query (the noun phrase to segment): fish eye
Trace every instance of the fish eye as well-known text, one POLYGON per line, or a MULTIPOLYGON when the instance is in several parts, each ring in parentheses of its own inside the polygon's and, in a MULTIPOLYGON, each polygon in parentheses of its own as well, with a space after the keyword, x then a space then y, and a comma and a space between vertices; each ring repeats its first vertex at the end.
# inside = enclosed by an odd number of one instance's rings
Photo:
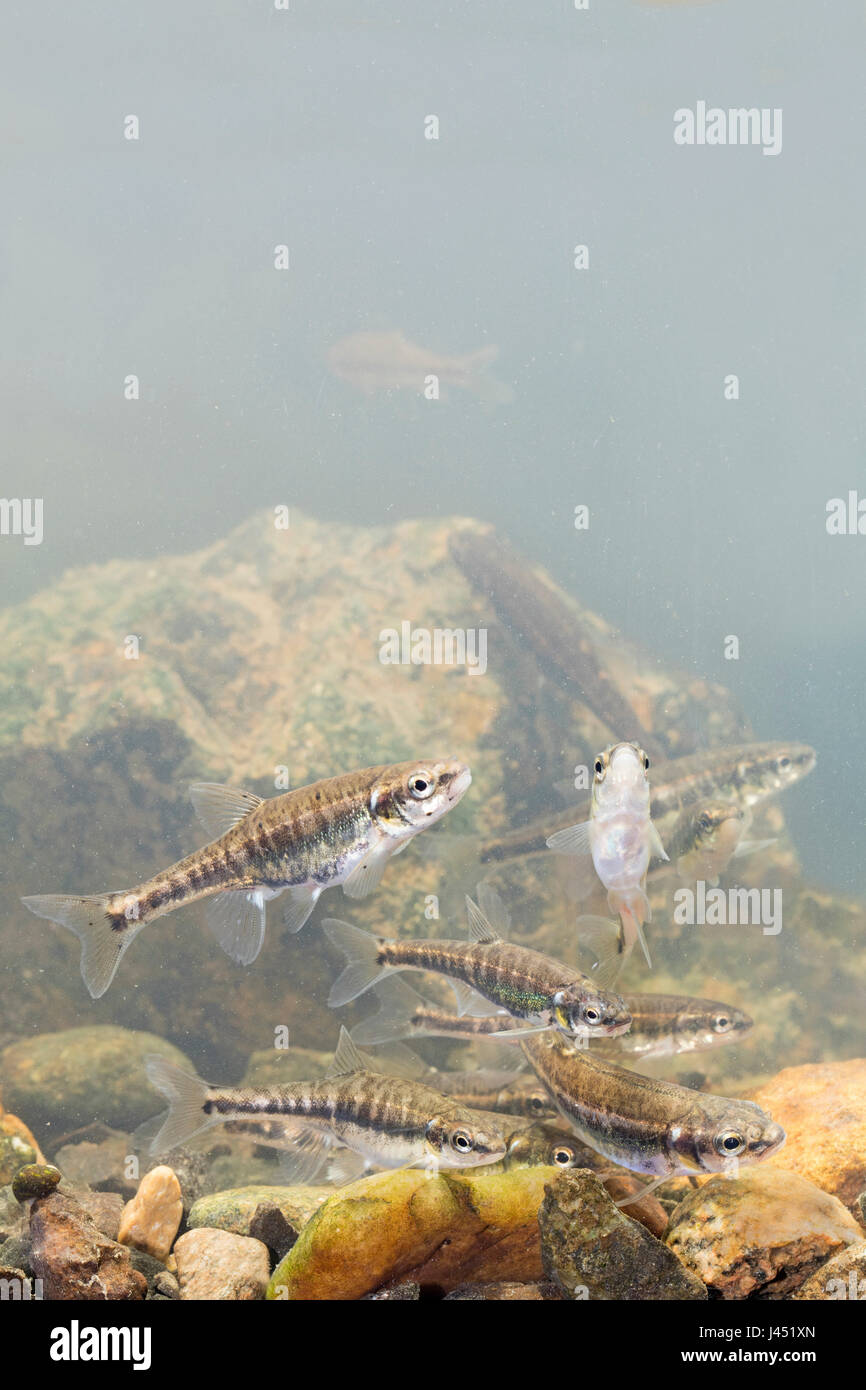
POLYGON ((574 1159, 574 1152, 566 1147, 562 1146, 555 1148, 552 1154, 552 1163, 557 1166, 564 1167, 569 1167, 572 1163, 574 1159))
POLYGON ((589 1005, 584 1010, 584 1018, 585 1022, 591 1025, 598 1025, 601 1021, 601 1011, 594 1006, 589 1005))
POLYGON ((545 1099, 540 1095, 531 1095, 529 1103, 532 1110, 540 1114, 545 1110, 545 1099))
POLYGON ((699 818, 699 827, 703 830, 710 830, 712 823, 712 818, 708 812, 703 812, 699 818))
POLYGON ((783 756, 778 759, 777 765, 780 770, 787 769, 790 765, 790 760, 787 756, 783 756))
POLYGON ((649 770, 650 766, 650 761, 647 755, 644 755, 644 760, 643 758, 644 766, 645 770, 649 770))
POLYGON ((466 1130, 458 1129, 453 1132, 450 1139, 451 1146, 457 1152, 463 1154, 470 1153, 474 1147, 472 1136, 466 1130))
POLYGON ((715 1017, 713 1021, 713 1027, 716 1032, 726 1032, 731 1026, 731 1020, 726 1014, 720 1014, 715 1017))
POLYGON ((725 1131, 716 1136, 715 1145, 717 1152, 724 1157, 733 1157, 742 1152, 746 1146, 746 1141, 743 1135, 736 1131, 725 1131))
POLYGON ((412 773, 408 780, 408 787, 411 795, 417 799, 425 799, 431 795, 435 789, 435 779, 432 774, 423 769, 412 773))
POLYGON ((595 773, 600 776, 603 772, 604 768, 604 764, 600 758, 595 760, 594 769, 595 773))
POLYGON ((467 1131, 463 1129, 457 1129, 450 1135, 450 1143, 452 1148, 457 1152, 463 1154, 469 1154, 474 1148, 474 1141, 472 1135, 467 1131))

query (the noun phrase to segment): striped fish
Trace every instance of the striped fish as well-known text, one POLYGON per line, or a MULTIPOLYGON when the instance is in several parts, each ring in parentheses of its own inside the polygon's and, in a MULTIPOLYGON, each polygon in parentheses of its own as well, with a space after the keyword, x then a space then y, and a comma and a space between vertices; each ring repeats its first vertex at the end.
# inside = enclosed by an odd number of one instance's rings
MULTIPOLYGON (((707 1050, 742 1039, 753 1027, 753 1019, 740 1009, 720 1001, 668 994, 626 993, 622 997, 632 1021, 628 1031, 610 1039, 599 1039, 595 1045, 603 1047, 605 1057, 620 1053, 646 1059, 707 1050)), ((446 1037, 470 1041, 513 1034, 518 1041, 522 1028, 520 1020, 496 1011, 481 1016, 451 1012, 426 1000, 397 976, 387 977, 373 987, 380 1007, 352 1029, 353 1040, 360 1045, 380 1044, 409 1038, 446 1037)), ((529 1109, 512 1113, 544 1114, 530 1102, 529 1109)))
POLYGON ((754 1163, 776 1151, 785 1140, 785 1131, 755 1103, 706 1094, 623 1069, 569 1043, 560 1033, 549 1032, 521 1040, 521 1048, 561 1114, 568 1120, 577 1136, 589 1146, 627 1169, 660 1179, 677 1175, 731 1171, 736 1163, 754 1163))
POLYGON ((356 1177, 364 1167, 395 1168, 410 1166, 464 1168, 498 1161, 506 1152, 506 1138, 491 1120, 422 1083, 369 1070, 369 1060, 360 1054, 343 1028, 332 1068, 324 1080, 266 1088, 213 1086, 154 1054, 146 1059, 148 1079, 169 1101, 169 1114, 150 1146, 152 1154, 168 1151, 215 1125, 235 1121, 267 1120, 272 1130, 277 1121, 284 1123, 284 1147, 294 1153, 292 1170, 283 1169, 286 1182, 311 1183, 328 1160, 331 1148, 346 1147, 360 1162, 341 1162, 339 1175, 356 1177))
POLYGON ((467 941, 404 938, 399 940, 372 935, 348 923, 331 918, 322 923, 326 935, 345 955, 348 964, 330 991, 329 1004, 335 1008, 352 1001, 377 982, 395 971, 418 970, 434 972, 450 980, 461 1012, 468 1012, 476 993, 511 1015, 543 1028, 555 1027, 574 1037, 615 1035, 626 1030, 631 1019, 620 997, 604 989, 581 972, 539 952, 504 940, 491 923, 490 915, 506 917, 500 901, 488 884, 479 887, 487 916, 472 899, 467 898, 471 939, 467 941))
POLYGON ((212 842, 133 889, 90 896, 40 895, 21 899, 34 914, 70 928, 82 942, 81 975, 94 999, 106 993, 127 947, 144 925, 182 906, 208 897, 208 923, 224 950, 240 964, 250 964, 260 952, 265 932, 265 901, 284 892, 289 896, 283 922, 291 932, 301 930, 323 889, 340 883, 348 897, 363 898, 377 886, 388 860, 420 832, 434 824, 458 802, 472 782, 468 766, 454 759, 377 766, 332 778, 265 800, 251 793, 206 782, 190 787, 193 805, 212 842))

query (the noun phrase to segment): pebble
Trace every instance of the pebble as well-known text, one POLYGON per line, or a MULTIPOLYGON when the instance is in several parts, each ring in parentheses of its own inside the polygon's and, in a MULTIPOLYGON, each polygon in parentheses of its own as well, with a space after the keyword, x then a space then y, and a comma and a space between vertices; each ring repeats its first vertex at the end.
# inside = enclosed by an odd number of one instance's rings
POLYGON ((138 1300, 145 1298, 147 1286, 145 1277, 132 1267, 129 1250, 100 1233, 90 1216, 76 1200, 59 1192, 33 1201, 30 1220, 31 1245, 30 1264, 33 1276, 42 1280, 45 1299, 71 1301, 138 1300))
POLYGON ((688 1194, 672 1214, 666 1239, 669 1247, 721 1298, 738 1299, 758 1295, 769 1298, 788 1298, 823 1262, 846 1246, 862 1239, 862 1229, 840 1201, 797 1174, 765 1165, 743 1169, 736 1179, 717 1175, 688 1194))
POLYGON ((769 1167, 798 1173, 825 1191, 837 1196, 856 1216, 862 1216, 856 1202, 866 1186, 866 1059, 860 1058, 840 1062, 818 1063, 786 1068, 750 1096, 786 1130, 786 1142, 782 1149, 766 1161, 769 1167))
POLYGON ((561 1173, 547 1186, 539 1217, 544 1274, 569 1300, 702 1300, 708 1297, 703 1282, 682 1264, 674 1253, 641 1224, 628 1217, 618 1208, 597 1176, 589 1170, 576 1169, 561 1173))
POLYGON ((117 1238, 121 1244, 133 1246, 161 1261, 166 1260, 178 1231, 183 1213, 183 1205, 180 1185, 174 1171, 163 1164, 151 1170, 142 1178, 135 1196, 123 1209, 117 1238))
POLYGON ((251 1301, 264 1298, 270 1274, 270 1263, 267 1247, 260 1241, 213 1228, 201 1228, 186 1232, 175 1244, 174 1252, 181 1300, 222 1300, 251 1301))
POLYGON ((16 1174, 12 1181, 13 1194, 18 1202, 23 1203, 31 1199, 48 1195, 55 1189, 61 1180, 61 1171, 52 1165, 34 1163, 22 1167, 16 1174))
POLYGON ((153 1283, 152 1296, 155 1299, 176 1300, 180 1299, 180 1286, 175 1275, 166 1270, 162 1270, 156 1276, 153 1283))
POLYGON ((290 1250, 304 1226, 323 1202, 334 1195, 334 1187, 320 1187, 256 1185, 222 1191, 205 1197, 196 1202, 189 1214, 188 1222, 189 1228, 208 1227, 226 1230, 235 1234, 251 1236, 264 1242, 279 1261, 290 1250))

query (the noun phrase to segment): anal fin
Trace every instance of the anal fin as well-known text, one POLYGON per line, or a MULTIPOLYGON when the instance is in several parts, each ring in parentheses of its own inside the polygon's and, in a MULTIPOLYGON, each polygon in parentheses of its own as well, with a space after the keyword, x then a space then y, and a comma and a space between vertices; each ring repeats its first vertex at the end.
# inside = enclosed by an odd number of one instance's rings
POLYGON ((248 965, 257 958, 263 944, 266 926, 265 900, 263 890, 255 888, 250 890, 231 890, 220 893, 206 901, 206 914, 208 926, 224 951, 239 964, 248 965))

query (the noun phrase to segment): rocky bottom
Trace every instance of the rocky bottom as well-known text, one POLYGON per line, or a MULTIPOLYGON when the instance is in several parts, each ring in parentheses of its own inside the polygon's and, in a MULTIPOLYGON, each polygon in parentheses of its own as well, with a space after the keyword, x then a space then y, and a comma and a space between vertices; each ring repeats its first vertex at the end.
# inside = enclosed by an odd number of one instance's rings
MULTIPOLYGON (((138 1160, 131 1130, 154 1104, 146 1094, 135 1104, 125 1089, 127 1111, 109 1110, 128 1130, 91 1122, 62 1134, 59 1126, 95 1109, 90 1097, 77 1098, 78 1111, 59 1108, 51 1140, 38 1129, 39 1104, 28 1127, 27 1067, 9 1068, 19 1115, 0 1110, 0 1283, 4 1298, 63 1300, 360 1300, 364 1299, 549 1300, 866 1299, 866 1059, 784 1070, 754 1094, 789 1133, 784 1149, 763 1164, 742 1168, 737 1176, 674 1179, 628 1206, 616 1204, 644 1183, 587 1151, 585 1167, 502 1165, 431 1174, 415 1169, 377 1173, 344 1186, 288 1186, 279 1181, 280 1160, 246 1136, 210 1131, 207 1146, 138 1160)), ((108 1078, 93 1076, 93 1084, 111 1099, 108 1078)), ((312 1066, 314 1053, 295 1064, 312 1066)))

